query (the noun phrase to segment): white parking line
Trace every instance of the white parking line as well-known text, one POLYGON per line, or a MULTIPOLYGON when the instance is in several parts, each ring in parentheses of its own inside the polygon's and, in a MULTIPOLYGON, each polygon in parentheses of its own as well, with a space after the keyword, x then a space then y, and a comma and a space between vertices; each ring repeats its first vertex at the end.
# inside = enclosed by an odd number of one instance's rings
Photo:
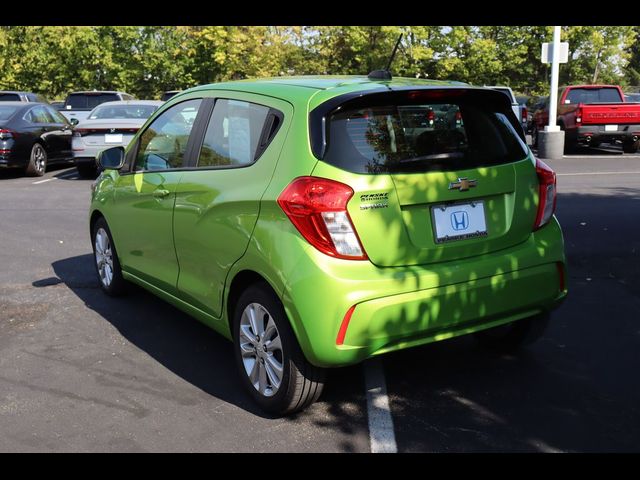
POLYGON ((56 178, 48 178, 50 179, 39 180, 41 181, 32 182, 32 184, 39 184, 47 182, 54 180, 56 180, 56 178))
POLYGON ((379 358, 374 358, 364 363, 365 385, 367 393, 367 398, 368 420, 370 439, 370 447, 372 453, 397 453, 397 448, 393 424, 382 363, 379 358))
POLYGON ((589 172, 567 173, 561 173, 555 174, 558 176, 578 176, 601 175, 623 175, 636 174, 640 174, 640 171, 613 171, 609 172, 589 172))

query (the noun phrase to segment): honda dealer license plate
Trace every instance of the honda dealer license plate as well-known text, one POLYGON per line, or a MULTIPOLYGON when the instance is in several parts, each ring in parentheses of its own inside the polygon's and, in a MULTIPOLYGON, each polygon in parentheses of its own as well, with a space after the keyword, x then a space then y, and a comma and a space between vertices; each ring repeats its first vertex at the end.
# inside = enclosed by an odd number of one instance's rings
POLYGON ((121 134, 105 134, 105 143, 122 143, 123 139, 123 135, 121 134))
POLYGON ((436 243, 440 243, 455 240, 487 236, 487 231, 484 206, 484 201, 476 201, 467 203, 451 205, 440 205, 432 207, 432 216, 436 243))
POLYGON ((609 132, 610 131, 617 131, 618 129, 618 125, 605 125, 605 131, 609 132))

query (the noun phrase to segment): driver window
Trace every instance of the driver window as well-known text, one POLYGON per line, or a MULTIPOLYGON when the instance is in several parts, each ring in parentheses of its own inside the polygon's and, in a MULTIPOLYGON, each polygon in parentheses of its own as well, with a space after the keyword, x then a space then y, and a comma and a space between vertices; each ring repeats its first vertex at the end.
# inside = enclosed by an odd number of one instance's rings
POLYGON ((202 99, 194 99, 175 105, 158 116, 145 131, 140 138, 140 145, 136 158, 135 171, 154 170, 161 170, 182 168, 188 140, 202 99))

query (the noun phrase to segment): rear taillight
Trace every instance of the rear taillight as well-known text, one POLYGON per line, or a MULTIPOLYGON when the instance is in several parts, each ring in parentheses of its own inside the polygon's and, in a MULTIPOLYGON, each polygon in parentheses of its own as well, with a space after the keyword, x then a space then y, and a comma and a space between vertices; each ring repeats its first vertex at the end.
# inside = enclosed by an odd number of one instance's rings
POLYGON ((549 222, 555 211, 557 194, 556 187, 556 174, 550 167, 540 160, 536 158, 536 171, 539 182, 539 200, 537 213, 534 227, 534 231, 540 228, 549 222))
POLYGON ((576 111, 576 123, 582 123, 583 111, 582 107, 580 106, 579 106, 576 111))
POLYGON ((462 123, 462 115, 460 111, 458 109, 455 113, 455 120, 457 125, 463 124, 462 123))
POLYGON ((6 129, 0 129, 0 140, 8 140, 17 137, 16 133, 10 130, 6 129))
POLYGON ((523 106, 522 109, 522 122, 525 123, 528 121, 528 111, 526 106, 523 106))
POLYGON ((89 133, 89 130, 85 129, 75 129, 73 133, 73 136, 76 137, 81 137, 89 133))
POLYGON ((427 118, 430 126, 432 126, 434 122, 435 118, 435 112, 432 110, 430 110, 427 115, 427 118))
POLYGON ((347 210, 347 204, 354 194, 353 189, 347 185, 332 180, 315 177, 299 177, 287 186, 277 199, 278 203, 292 223, 307 241, 321 252, 337 258, 356 260, 364 260, 368 258, 361 244, 347 210))

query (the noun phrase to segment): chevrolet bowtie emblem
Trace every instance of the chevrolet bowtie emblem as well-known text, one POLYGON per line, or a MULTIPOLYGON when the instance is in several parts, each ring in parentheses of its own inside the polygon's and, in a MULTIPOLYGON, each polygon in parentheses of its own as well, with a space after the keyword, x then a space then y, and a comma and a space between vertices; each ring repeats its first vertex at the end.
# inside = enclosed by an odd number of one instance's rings
POLYGON ((466 178, 458 178, 457 182, 451 182, 449 185, 449 190, 458 189, 461 191, 465 191, 469 190, 469 188, 477 186, 477 180, 469 180, 466 178))

